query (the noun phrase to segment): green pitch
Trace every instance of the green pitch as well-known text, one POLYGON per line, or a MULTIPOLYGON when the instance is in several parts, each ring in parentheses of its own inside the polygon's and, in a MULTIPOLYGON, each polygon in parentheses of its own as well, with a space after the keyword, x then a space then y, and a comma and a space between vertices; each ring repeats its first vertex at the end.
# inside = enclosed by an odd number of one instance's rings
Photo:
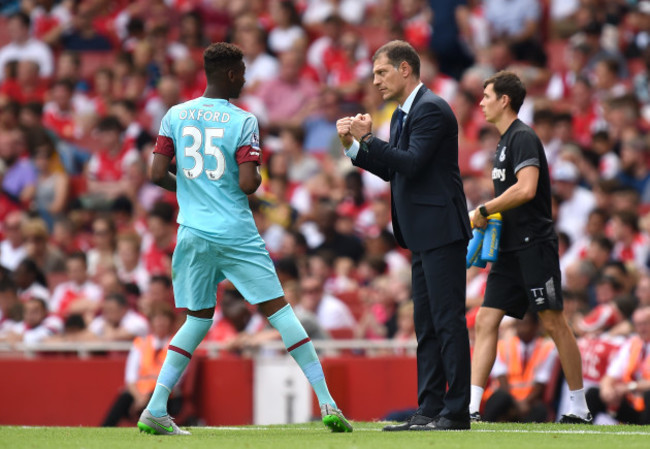
POLYGON ((532 448, 571 449, 576 448, 605 449, 626 448, 650 448, 650 426, 571 426, 555 424, 473 424, 470 432, 401 432, 391 433, 381 432, 382 423, 368 423, 356 422, 353 434, 332 434, 320 423, 311 423, 291 425, 202 428, 189 428, 192 436, 163 437, 140 434, 136 428, 123 428, 17 427, 0 427, 0 448, 59 449, 75 448, 82 449, 166 449, 271 449, 418 449, 422 448, 459 449, 525 449, 532 448))

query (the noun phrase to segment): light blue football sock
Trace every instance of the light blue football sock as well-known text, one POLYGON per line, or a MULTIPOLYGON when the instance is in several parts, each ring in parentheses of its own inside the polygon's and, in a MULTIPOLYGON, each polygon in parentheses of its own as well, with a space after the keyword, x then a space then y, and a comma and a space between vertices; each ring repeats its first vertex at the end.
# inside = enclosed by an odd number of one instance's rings
POLYGON ((287 305, 268 318, 269 322, 280 332, 283 341, 289 353, 299 365, 310 383, 317 397, 320 404, 328 404, 336 407, 335 402, 329 392, 321 365, 313 345, 290 305, 287 305))
POLYGON ((158 377, 156 386, 147 408, 153 416, 158 417, 167 415, 167 403, 171 392, 189 363, 195 349, 204 338, 209 330, 213 322, 213 319, 205 319, 187 315, 186 321, 170 341, 166 357, 158 377))

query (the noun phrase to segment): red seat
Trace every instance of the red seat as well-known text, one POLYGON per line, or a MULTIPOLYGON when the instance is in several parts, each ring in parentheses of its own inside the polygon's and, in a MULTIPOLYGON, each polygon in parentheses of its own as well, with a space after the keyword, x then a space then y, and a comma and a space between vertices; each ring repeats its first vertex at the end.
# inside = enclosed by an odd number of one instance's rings
POLYGON ((347 305, 355 319, 359 320, 363 314, 364 309, 364 305, 360 299, 358 290, 354 290, 346 292, 337 293, 336 297, 343 301, 347 305))
POLYGON ((353 339, 354 337, 354 330, 351 328, 340 328, 336 329, 329 329, 328 332, 333 339, 353 339))

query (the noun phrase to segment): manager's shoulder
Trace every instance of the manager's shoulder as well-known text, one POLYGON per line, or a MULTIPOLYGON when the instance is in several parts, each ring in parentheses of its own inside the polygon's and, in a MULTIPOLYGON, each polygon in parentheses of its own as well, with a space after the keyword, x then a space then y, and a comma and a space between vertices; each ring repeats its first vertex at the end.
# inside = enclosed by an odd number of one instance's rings
POLYGON ((431 107, 438 108, 442 109, 446 111, 451 111, 451 108, 447 101, 428 88, 427 87, 421 98, 420 104, 425 107, 431 107))

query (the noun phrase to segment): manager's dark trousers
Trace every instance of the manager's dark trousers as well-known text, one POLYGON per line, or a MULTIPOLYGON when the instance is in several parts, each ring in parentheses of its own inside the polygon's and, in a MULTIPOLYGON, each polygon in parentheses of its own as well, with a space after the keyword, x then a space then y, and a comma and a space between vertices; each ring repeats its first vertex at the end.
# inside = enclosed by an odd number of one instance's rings
POLYGON ((445 246, 412 254, 412 292, 413 296, 415 329, 418 341, 417 356, 418 386, 418 413, 432 418, 439 415, 454 420, 468 420, 468 410, 470 399, 470 355, 468 334, 465 317, 465 304, 466 272, 465 261, 467 242, 461 240, 445 246))

